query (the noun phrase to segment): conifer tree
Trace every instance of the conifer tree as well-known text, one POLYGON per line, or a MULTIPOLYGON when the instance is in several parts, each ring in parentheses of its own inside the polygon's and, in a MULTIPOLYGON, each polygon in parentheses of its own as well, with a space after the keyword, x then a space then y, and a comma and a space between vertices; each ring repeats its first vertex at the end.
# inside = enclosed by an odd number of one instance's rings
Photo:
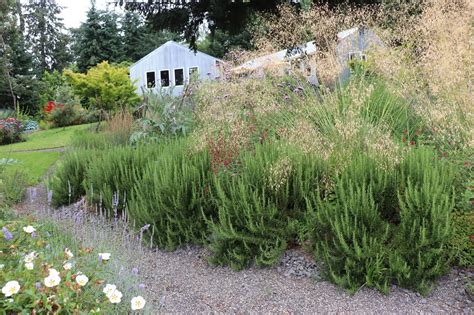
POLYGON ((119 22, 119 16, 113 12, 101 11, 100 18, 102 26, 100 30, 100 37, 102 46, 102 50, 106 59, 103 59, 112 63, 119 62, 123 61, 123 48, 121 35, 121 31, 118 24, 119 22))
POLYGON ((1 6, 0 21, 0 105, 20 110, 24 110, 33 114, 37 108, 37 93, 38 83, 34 78, 32 58, 24 37, 21 31, 21 23, 17 22, 22 20, 21 4, 18 0, 14 1, 2 2, 1 6))
POLYGON ((54 69, 63 69, 70 60, 67 45, 68 41, 65 34, 66 31, 63 22, 59 15, 61 13, 62 7, 57 4, 56 0, 30 0, 24 8, 25 13, 24 17, 26 28, 26 39, 33 53, 35 68, 38 75, 42 75, 46 71, 51 71, 54 69))
POLYGON ((143 55, 143 51, 142 49, 145 35, 144 30, 143 22, 138 14, 133 12, 127 11, 124 16, 122 20, 123 41, 124 49, 124 57, 125 59, 133 62, 139 60, 143 55))
POLYGON ((102 45, 100 41, 101 24, 100 17, 100 13, 96 8, 95 1, 91 1, 91 7, 87 13, 87 21, 81 25, 79 29, 75 32, 78 39, 74 48, 75 52, 78 57, 77 64, 79 71, 84 72, 90 67, 94 66, 105 59, 102 50, 102 45))
POLYGON ((88 12, 86 22, 81 25, 79 29, 73 31, 76 38, 76 42, 73 47, 74 54, 78 56, 77 61, 78 71, 85 72, 89 68, 94 66, 103 61, 108 61, 112 63, 118 63, 124 60, 121 33, 119 26, 119 22, 118 15, 112 12, 98 10, 95 5, 95 1, 91 1, 91 7, 88 12))

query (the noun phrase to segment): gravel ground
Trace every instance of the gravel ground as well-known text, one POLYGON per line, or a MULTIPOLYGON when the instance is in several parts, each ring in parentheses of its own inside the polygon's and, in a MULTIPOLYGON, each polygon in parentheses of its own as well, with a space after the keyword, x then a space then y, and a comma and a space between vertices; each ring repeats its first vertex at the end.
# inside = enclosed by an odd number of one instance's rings
MULTIPOLYGON (((216 267, 208 264, 206 258, 209 254, 206 249, 197 247, 186 247, 173 252, 167 252, 156 250, 148 250, 141 256, 139 269, 144 276, 149 301, 160 306, 156 313, 208 313, 212 312, 227 313, 303 313, 307 314, 322 313, 362 313, 366 314, 393 313, 437 313, 474 314, 474 303, 465 292, 465 284, 468 278, 474 281, 474 270, 452 270, 450 274, 442 278, 429 296, 423 297, 414 292, 393 286, 389 295, 386 296, 373 289, 363 288, 352 296, 330 283, 321 279, 318 268, 308 255, 297 249, 288 250, 276 267, 263 269, 251 268, 237 273, 226 267, 216 267)), ((38 207, 45 204, 46 194, 42 186, 34 190, 29 190, 27 201, 17 207, 19 213, 26 214, 32 211, 31 206, 38 207), (32 194, 36 199, 31 202, 32 194)))
POLYGON ((331 283, 315 278, 316 268, 312 270, 312 276, 302 276, 295 274, 295 264, 286 264, 285 259, 289 254, 298 261, 307 259, 302 254, 294 250, 286 253, 279 266, 271 269, 259 269, 253 268, 235 273, 230 268, 209 266, 204 258, 208 255, 205 249, 192 248, 179 250, 172 253, 157 251, 148 253, 143 262, 148 270, 154 270, 147 278, 155 297, 160 296, 163 311, 172 313, 211 312, 240 313, 357 313, 445 313, 474 314, 474 304, 465 293, 464 283, 467 276, 473 277, 474 273, 455 269, 447 276, 440 280, 438 287, 427 297, 423 297, 416 293, 393 286, 389 295, 385 296, 373 289, 363 288, 352 297, 331 283))

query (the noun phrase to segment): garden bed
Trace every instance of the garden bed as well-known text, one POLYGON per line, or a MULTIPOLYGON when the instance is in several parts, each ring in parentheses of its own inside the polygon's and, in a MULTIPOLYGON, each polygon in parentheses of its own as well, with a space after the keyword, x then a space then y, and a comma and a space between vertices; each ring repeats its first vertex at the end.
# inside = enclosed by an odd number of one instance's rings
MULTIPOLYGON (((441 278, 437 287, 426 297, 411 291, 392 285, 390 295, 384 295, 372 289, 362 288, 352 296, 331 283, 318 278, 318 272, 300 250, 290 250, 281 259, 275 267, 262 269, 254 267, 238 272, 226 267, 216 267, 208 264, 209 251, 199 246, 182 247, 173 252, 150 249, 137 250, 137 246, 132 243, 116 242, 117 238, 104 229, 102 236, 92 238, 94 227, 98 222, 82 221, 80 227, 75 228, 76 239, 89 239, 89 244, 114 244, 108 248, 117 259, 121 259, 120 264, 128 264, 126 256, 131 253, 128 257, 133 260, 131 266, 138 268, 146 289, 144 295, 155 311, 171 313, 220 312, 263 312, 314 313, 318 312, 399 313, 436 313, 441 312, 470 314, 474 304, 465 291, 466 280, 474 278, 472 270, 454 269, 447 275, 441 278), (311 276, 302 276, 301 270, 310 272, 311 276)), ((46 192, 41 186, 30 190, 27 198, 22 205, 22 213, 33 214, 48 205, 46 192)), ((70 224, 71 214, 77 213, 77 204, 60 210, 56 210, 54 215, 65 228, 70 224)))

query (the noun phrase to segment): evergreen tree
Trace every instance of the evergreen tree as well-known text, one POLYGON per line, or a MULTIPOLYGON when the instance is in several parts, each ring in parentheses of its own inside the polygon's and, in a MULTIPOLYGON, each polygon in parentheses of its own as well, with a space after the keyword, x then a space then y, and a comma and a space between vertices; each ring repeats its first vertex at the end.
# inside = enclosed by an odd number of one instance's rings
POLYGON ((20 1, 16 0, 16 6, 15 1, 3 2, 0 6, 0 105, 26 111, 33 113, 36 111, 38 103, 38 96, 37 94, 38 84, 33 72, 33 61, 21 29, 22 14, 20 1))
POLYGON ((51 71, 54 69, 63 69, 70 60, 67 45, 68 40, 66 38, 64 25, 59 15, 61 13, 62 7, 57 4, 56 0, 30 0, 25 7, 25 22, 27 30, 26 35, 26 39, 33 53, 34 57, 35 68, 38 75, 42 75, 43 71, 51 71))
POLYGON ((84 72, 89 68, 96 65, 102 61, 117 62, 123 61, 123 54, 121 32, 118 23, 118 15, 112 12, 97 10, 95 5, 95 1, 91 1, 91 7, 88 12, 86 22, 81 25, 79 29, 72 31, 76 38, 76 42, 73 47, 75 53, 78 57, 77 62, 78 70, 84 72))
POLYGON ((0 2, 0 71, 0 104, 12 104, 15 109, 16 107, 16 96, 13 89, 13 81, 11 73, 11 48, 7 43, 6 37, 10 32, 12 21, 11 13, 12 9, 13 1, 9 0, 0 2))
POLYGON ((102 48, 104 52, 107 61, 114 63, 121 62, 123 59, 123 49, 122 42, 121 31, 119 27, 119 16, 113 12, 101 11, 100 18, 102 26, 100 33, 101 37, 102 48))
POLYGON ((100 24, 100 13, 95 6, 95 1, 91 1, 91 7, 87 13, 87 19, 75 33, 77 37, 77 41, 74 47, 75 53, 78 57, 77 64, 79 71, 84 72, 90 67, 97 64, 104 59, 102 51, 102 46, 100 40, 101 25, 100 24))
POLYGON ((123 41, 124 49, 124 57, 125 59, 133 62, 139 60, 143 55, 143 51, 142 47, 145 40, 144 28, 142 20, 138 14, 133 12, 127 11, 122 20, 123 41))

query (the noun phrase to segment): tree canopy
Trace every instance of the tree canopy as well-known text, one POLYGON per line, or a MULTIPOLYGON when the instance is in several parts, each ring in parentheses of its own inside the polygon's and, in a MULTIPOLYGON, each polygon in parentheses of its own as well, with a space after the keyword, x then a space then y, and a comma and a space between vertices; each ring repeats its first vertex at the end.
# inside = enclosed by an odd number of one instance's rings
POLYGON ((241 35, 246 25, 255 13, 275 13, 279 4, 288 3, 295 5, 298 9, 305 9, 309 7, 312 2, 325 3, 332 7, 347 3, 354 5, 381 3, 384 0, 355 0, 351 1, 343 0, 244 0, 194 0, 180 1, 158 0, 137 1, 117 0, 115 3, 122 6, 127 10, 139 12, 145 16, 155 29, 169 29, 173 31, 184 35, 185 40, 189 42, 191 47, 197 49, 197 40, 199 36, 199 29, 205 20, 208 22, 212 37, 215 35, 217 30, 230 36, 241 35))

